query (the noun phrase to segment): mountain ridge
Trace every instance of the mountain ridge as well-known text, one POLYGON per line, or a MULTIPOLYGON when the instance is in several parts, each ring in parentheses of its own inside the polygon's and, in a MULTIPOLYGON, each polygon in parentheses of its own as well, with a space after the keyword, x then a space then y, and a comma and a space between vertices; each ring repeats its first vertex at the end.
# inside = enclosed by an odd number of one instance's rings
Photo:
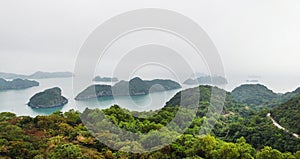
POLYGON ((29 75, 25 75, 21 74, 10 73, 0 72, 0 78, 9 79, 18 79, 16 78, 24 79, 28 78, 31 79, 35 79, 52 78, 65 78, 72 77, 74 73, 66 71, 64 72, 48 72, 38 71, 29 75))

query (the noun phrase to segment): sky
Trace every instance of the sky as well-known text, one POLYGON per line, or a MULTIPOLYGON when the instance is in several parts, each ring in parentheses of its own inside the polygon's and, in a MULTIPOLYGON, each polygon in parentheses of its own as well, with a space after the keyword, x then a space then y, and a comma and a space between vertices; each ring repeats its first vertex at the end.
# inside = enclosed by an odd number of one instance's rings
MULTIPOLYGON (((206 32, 212 40, 219 52, 223 64, 226 77, 235 85, 250 75, 256 75, 261 76, 263 82, 270 87, 279 92, 291 90, 300 85, 300 17, 300 0, 225 0, 191 0, 187 1, 177 0, 129 0, 125 1, 111 0, 107 1, 99 0, 51 0, 46 1, 36 0, 0 0, 0 72, 7 72, 29 74, 38 70, 47 71, 73 71, 78 53, 82 45, 92 31, 105 21, 119 14, 136 9, 147 8, 157 8, 166 9, 183 14, 199 24, 206 32)), ((105 61, 112 61, 116 58, 112 56, 105 61)))

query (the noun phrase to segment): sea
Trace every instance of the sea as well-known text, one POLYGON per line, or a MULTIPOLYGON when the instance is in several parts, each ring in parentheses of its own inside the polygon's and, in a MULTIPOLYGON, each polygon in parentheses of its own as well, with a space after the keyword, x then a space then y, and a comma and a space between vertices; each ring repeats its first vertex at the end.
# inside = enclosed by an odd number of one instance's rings
MULTIPOLYGON (((25 89, 17 90, 12 90, 0 91, 0 112, 11 112, 16 114, 19 116, 27 116, 48 115, 56 111, 60 111, 64 112, 72 109, 77 110, 82 112, 87 108, 93 109, 95 108, 104 109, 116 104, 122 107, 132 111, 144 111, 157 110, 163 107, 167 101, 171 99, 176 93, 183 89, 189 87, 187 86, 181 89, 170 90, 168 91, 151 93, 147 95, 135 96, 129 97, 131 96, 108 97, 98 98, 81 101, 75 101, 74 99, 76 95, 73 91, 73 87, 72 78, 53 78, 49 79, 40 79, 36 80, 41 84, 38 86, 25 89), (58 87, 62 89, 62 95, 68 99, 68 103, 64 106, 52 108, 30 108, 27 104, 32 96, 37 93, 53 87, 58 87)), ((93 83, 96 84, 109 84, 104 82, 93 83)))
MULTIPOLYGON (((75 101, 74 99, 76 95, 73 90, 73 78, 50 78, 48 79, 36 79, 41 84, 38 86, 20 90, 12 90, 0 91, 0 112, 10 112, 14 113, 19 116, 27 116, 48 115, 56 111, 60 111, 64 112, 73 109, 82 112, 87 108, 93 109, 97 108, 104 109, 116 104, 123 108, 133 111, 144 111, 157 110, 165 106, 165 103, 171 99, 176 93, 184 89, 185 89, 197 86, 186 85, 182 85, 181 89, 170 90, 168 91, 151 93, 147 95, 135 96, 129 97, 131 96, 108 97, 95 99, 91 99, 82 101, 75 101), (32 96, 37 93, 53 87, 58 87, 62 89, 62 94, 67 98, 69 102, 65 105, 61 107, 49 108, 32 108, 26 105, 32 96)), ((261 79, 258 83, 264 84, 272 90, 277 93, 283 93, 295 90, 300 84, 300 77, 296 76, 298 77, 292 78, 273 77, 261 79), (281 79, 279 80, 275 80, 275 83, 273 79, 281 79)), ((229 83, 224 87, 225 90, 230 91, 236 87, 242 84, 246 84, 246 78, 232 78, 234 79, 229 79, 229 83)), ((110 84, 112 83, 99 82, 97 83, 90 83, 93 84, 110 84)))

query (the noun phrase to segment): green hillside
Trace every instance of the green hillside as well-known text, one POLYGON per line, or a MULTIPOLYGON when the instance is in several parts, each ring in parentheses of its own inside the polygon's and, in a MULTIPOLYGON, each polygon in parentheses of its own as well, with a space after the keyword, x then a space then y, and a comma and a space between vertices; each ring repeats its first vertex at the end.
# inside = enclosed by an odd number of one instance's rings
POLYGON ((300 88, 298 88, 292 92, 288 92, 283 94, 275 93, 271 90, 265 86, 260 84, 246 84, 238 87, 234 89, 231 93, 234 99, 237 101, 247 105, 254 109, 270 108, 275 107, 297 96, 300 92, 300 88))
POLYGON ((268 105, 269 103, 277 98, 279 98, 279 95, 275 93, 271 90, 267 88, 267 87, 260 84, 245 84, 247 85, 242 85, 236 88, 232 91, 232 96, 239 102, 244 103, 248 105, 255 105, 253 106, 262 105, 268 105))
POLYGON ((281 125, 291 131, 295 133, 300 134, 300 97, 299 95, 295 98, 291 99, 285 103, 273 109, 271 112, 272 117, 281 125))

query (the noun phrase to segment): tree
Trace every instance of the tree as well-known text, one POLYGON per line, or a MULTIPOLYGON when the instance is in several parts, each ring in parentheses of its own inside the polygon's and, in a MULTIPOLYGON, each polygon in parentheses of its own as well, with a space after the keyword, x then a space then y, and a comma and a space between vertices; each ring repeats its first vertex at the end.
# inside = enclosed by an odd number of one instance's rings
POLYGON ((260 152, 258 152, 256 156, 257 156, 257 159, 283 159, 283 156, 281 152, 268 146, 264 147, 260 152))
POLYGON ((65 158, 72 159, 76 159, 82 156, 81 150, 80 149, 78 145, 75 145, 71 143, 67 143, 69 144, 61 144, 55 147, 54 148, 50 153, 49 156, 51 159, 65 158))
POLYGON ((219 157, 217 158, 226 159, 239 159, 240 157, 239 151, 237 147, 234 143, 224 143, 218 151, 218 153, 217 151, 219 157))
POLYGON ((297 151, 294 155, 296 159, 300 159, 300 151, 297 151))
POLYGON ((215 148, 217 143, 216 139, 212 136, 211 135, 207 135, 205 136, 200 138, 199 141, 195 141, 194 144, 195 142, 194 147, 195 150, 196 148, 196 154, 197 154, 202 157, 209 158, 211 157, 212 153, 212 152, 215 148))
POLYGON ((252 159, 255 157, 253 157, 255 153, 255 149, 249 144, 247 144, 245 139, 246 138, 242 137, 238 139, 236 144, 237 146, 238 151, 240 155, 240 158, 245 159, 252 159))

